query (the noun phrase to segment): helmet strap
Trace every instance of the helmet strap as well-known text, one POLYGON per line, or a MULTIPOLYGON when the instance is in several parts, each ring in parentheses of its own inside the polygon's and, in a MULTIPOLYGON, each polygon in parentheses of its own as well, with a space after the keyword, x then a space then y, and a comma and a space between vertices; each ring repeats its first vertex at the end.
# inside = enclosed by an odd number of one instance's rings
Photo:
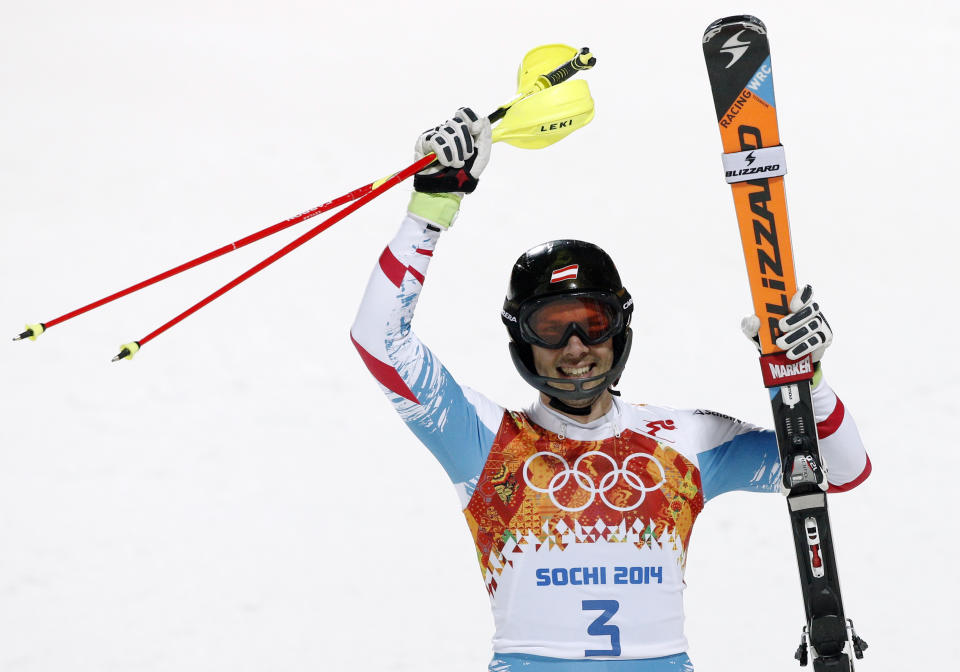
POLYGON ((586 416, 591 413, 594 405, 601 396, 603 390, 607 389, 613 394, 619 396, 619 392, 612 388, 618 383, 630 352, 633 332, 628 327, 623 334, 623 341, 612 367, 608 372, 594 378, 577 381, 562 379, 554 379, 534 373, 530 354, 530 345, 512 340, 509 344, 511 358, 518 372, 525 381, 548 397, 550 406, 558 411, 574 416, 586 416), (581 407, 573 407, 561 400, 562 396, 578 402, 586 396, 583 384, 595 382, 600 390, 590 400, 589 406, 581 407), (558 382, 563 383, 573 383, 576 389, 567 391, 559 389, 554 385, 558 382), (606 389, 601 382, 605 383, 606 389))
POLYGON ((549 405, 559 411, 566 414, 580 416, 588 416, 592 411, 594 403, 599 399, 599 395, 593 399, 589 405, 582 407, 573 407, 567 404, 555 397, 549 395, 549 405))
MULTIPOLYGON (((602 397, 602 392, 594 398, 589 405, 582 407, 574 407, 567 404, 561 400, 553 396, 549 395, 549 406, 559 411, 570 415, 581 416, 587 416, 592 412, 594 404, 602 397)), ((620 392, 611 386, 606 390, 614 396, 621 396, 620 392)))

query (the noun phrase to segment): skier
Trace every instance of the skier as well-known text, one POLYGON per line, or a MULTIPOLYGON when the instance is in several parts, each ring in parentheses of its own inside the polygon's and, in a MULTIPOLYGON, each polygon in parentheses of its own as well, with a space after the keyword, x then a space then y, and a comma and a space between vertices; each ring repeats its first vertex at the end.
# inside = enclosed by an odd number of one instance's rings
MULTIPOLYGON (((614 388, 630 355, 633 301, 609 255, 592 243, 556 240, 526 251, 514 265, 501 315, 510 337, 509 350, 519 374, 540 393, 534 405, 522 411, 509 411, 474 390, 460 385, 410 328, 414 311, 438 238, 452 225, 464 194, 473 192, 491 153, 490 123, 464 107, 450 120, 422 134, 416 142, 416 158, 435 152, 439 164, 417 175, 406 218, 375 266, 350 335, 355 347, 405 423, 438 459, 456 487, 473 538, 495 621, 491 672, 563 672, 572 671, 658 672, 692 670, 683 629, 682 591, 686 552, 697 515, 711 498, 732 490, 779 492, 779 456, 774 433, 716 412, 624 403, 614 388)), ((853 420, 819 371, 819 360, 833 336, 808 286, 794 297, 778 343, 797 358, 812 349, 817 371, 813 392, 821 451, 829 467, 830 492, 851 489, 868 477, 871 467, 853 420)), ((756 337, 760 323, 754 315, 742 324, 748 337, 756 337)))

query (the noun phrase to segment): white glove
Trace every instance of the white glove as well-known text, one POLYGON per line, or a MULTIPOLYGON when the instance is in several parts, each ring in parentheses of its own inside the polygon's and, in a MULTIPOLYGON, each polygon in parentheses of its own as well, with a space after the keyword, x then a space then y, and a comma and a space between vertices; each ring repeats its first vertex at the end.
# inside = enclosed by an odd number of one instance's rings
POLYGON ((485 117, 479 117, 469 108, 460 108, 451 119, 421 134, 414 145, 416 161, 431 153, 436 154, 437 162, 416 175, 414 179, 414 187, 416 191, 428 193, 448 193, 452 192, 471 193, 476 187, 480 176, 489 161, 492 139, 491 122, 485 117))
MULTIPOLYGON (((778 325, 782 334, 775 342, 778 347, 785 351, 789 359, 796 360, 810 353, 813 362, 819 362, 827 347, 832 343, 833 335, 831 328, 820 310, 819 304, 813 299, 813 291, 811 285, 806 285, 791 298, 789 305, 790 313, 779 321, 778 325)), ((761 321, 755 314, 741 319, 741 329, 745 335, 753 341, 759 350, 760 346, 758 337, 761 321)))

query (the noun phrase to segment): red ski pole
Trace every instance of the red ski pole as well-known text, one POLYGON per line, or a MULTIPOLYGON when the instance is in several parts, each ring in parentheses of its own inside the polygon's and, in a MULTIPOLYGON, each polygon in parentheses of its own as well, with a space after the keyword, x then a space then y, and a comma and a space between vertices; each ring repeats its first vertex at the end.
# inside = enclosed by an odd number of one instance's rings
MULTIPOLYGON (((12 340, 35 339, 48 328, 259 240, 342 204, 355 201, 341 212, 326 220, 215 292, 140 340, 125 344, 114 360, 132 357, 144 344, 328 228, 388 189, 429 165, 436 158, 431 154, 390 177, 371 183, 313 209, 231 243, 120 291, 46 322, 26 325, 26 330, 12 340)), ((593 102, 585 85, 581 90, 569 89, 563 94, 539 99, 539 104, 517 117, 500 139, 520 147, 537 148, 548 146, 573 131, 572 119, 577 118, 577 127, 587 124, 593 117, 593 102), (548 110, 562 123, 549 123, 549 134, 542 124, 541 114, 548 110), (567 129, 553 134, 554 126, 567 129)), ((522 64, 517 96, 487 117, 491 123, 501 120, 514 105, 546 89, 564 82, 577 72, 592 68, 596 62, 588 48, 578 50, 562 45, 547 45, 530 51, 522 64), (556 62, 558 48, 572 58, 545 74, 532 76, 547 64, 556 62)))
POLYGON ((26 330, 13 339, 15 341, 27 338, 34 340, 51 327, 130 294, 262 239, 315 216, 355 200, 369 193, 380 180, 358 188, 346 194, 293 217, 242 238, 103 298, 45 322, 27 325, 26 330))
POLYGON ((325 220, 203 299, 139 340, 121 346, 121 350, 111 361, 116 361, 132 357, 141 347, 187 317, 310 240, 345 217, 402 181, 433 163, 435 155, 429 154, 380 183, 339 212, 325 220))

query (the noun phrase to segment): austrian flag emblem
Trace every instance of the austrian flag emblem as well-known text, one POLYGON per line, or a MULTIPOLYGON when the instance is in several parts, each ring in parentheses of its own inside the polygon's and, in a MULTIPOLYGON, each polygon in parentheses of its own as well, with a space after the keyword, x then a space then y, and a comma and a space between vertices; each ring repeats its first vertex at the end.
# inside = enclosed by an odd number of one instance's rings
POLYGON ((576 279, 578 274, 579 266, 578 264, 572 264, 556 270, 552 272, 550 282, 555 283, 570 279, 576 279))

